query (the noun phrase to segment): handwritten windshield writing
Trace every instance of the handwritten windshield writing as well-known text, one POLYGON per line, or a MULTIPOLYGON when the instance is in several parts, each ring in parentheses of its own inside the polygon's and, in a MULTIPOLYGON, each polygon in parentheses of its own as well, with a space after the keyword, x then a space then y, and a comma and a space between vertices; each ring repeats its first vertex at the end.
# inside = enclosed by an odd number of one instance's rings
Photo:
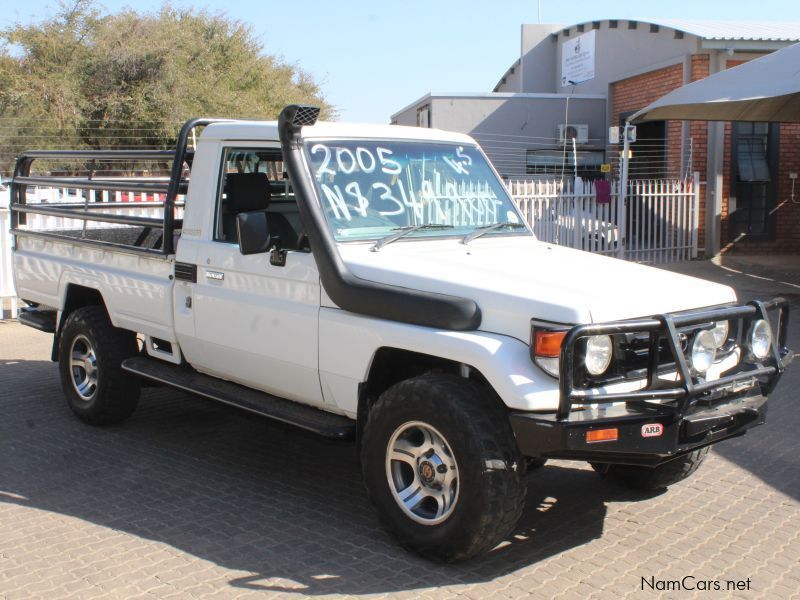
MULTIPOLYGON (((316 166, 316 174, 324 202, 331 217, 337 220, 351 221, 355 217, 394 217, 405 213, 417 223, 430 222, 453 224, 481 224, 496 219, 499 206, 503 204, 488 181, 469 176, 474 160, 461 146, 457 147, 454 154, 435 153, 425 154, 413 159, 398 160, 392 149, 379 146, 372 148, 361 146, 331 146, 318 142, 309 149, 316 166)), ((384 219, 384 225, 395 224, 384 219)))

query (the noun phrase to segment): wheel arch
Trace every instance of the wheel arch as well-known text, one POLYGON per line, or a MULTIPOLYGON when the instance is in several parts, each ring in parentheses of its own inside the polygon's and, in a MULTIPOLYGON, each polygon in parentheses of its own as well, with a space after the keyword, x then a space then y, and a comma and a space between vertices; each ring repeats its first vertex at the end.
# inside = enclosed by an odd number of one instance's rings
POLYGON ((71 313, 80 308, 88 306, 101 306, 107 311, 105 301, 99 289, 72 283, 68 283, 65 287, 58 321, 56 331, 53 337, 53 344, 51 352, 51 360, 55 362, 59 361, 59 346, 61 334, 64 324, 71 313))
POLYGON ((500 405, 505 406, 499 396, 481 372, 473 366, 450 359, 391 346, 381 346, 374 352, 365 380, 358 385, 357 425, 357 440, 361 440, 361 434, 371 407, 382 393, 397 383, 425 373, 436 372, 448 373, 468 378, 477 382, 488 390, 500 405))

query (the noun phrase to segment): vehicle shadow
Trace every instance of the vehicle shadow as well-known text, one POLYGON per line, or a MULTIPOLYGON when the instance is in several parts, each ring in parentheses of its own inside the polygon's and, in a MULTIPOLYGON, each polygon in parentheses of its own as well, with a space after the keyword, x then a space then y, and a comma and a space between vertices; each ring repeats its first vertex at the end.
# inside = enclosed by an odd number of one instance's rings
POLYGON ((145 390, 138 412, 123 425, 96 429, 78 422, 67 409, 60 392, 55 365, 43 361, 0 361, 0 504, 9 503, 57 513, 165 544, 238 573, 229 580, 230 587, 309 594, 367 594, 488 581, 602 536, 607 502, 645 500, 654 496, 623 491, 603 481, 584 466, 561 462, 530 474, 527 507, 513 536, 488 555, 456 566, 431 563, 403 550, 380 528, 361 484, 354 445, 325 441, 230 408, 163 389, 145 390))

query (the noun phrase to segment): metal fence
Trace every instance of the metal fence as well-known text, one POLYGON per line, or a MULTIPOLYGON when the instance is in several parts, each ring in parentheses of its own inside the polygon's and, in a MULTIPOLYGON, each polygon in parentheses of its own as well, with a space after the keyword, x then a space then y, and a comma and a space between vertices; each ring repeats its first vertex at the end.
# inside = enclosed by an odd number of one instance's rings
POLYGON ((619 182, 610 182, 608 195, 598 194, 594 183, 568 180, 562 181, 510 181, 507 185, 512 196, 540 240, 579 249, 636 261, 652 263, 665 263, 696 258, 699 200, 699 174, 695 172, 691 179, 630 180, 623 204, 619 200, 619 182))
MULTIPOLYGON (((611 182, 608 196, 599 198, 594 183, 579 181, 511 181, 507 183, 510 193, 540 240, 583 250, 641 262, 663 263, 697 258, 697 247, 699 174, 689 179, 630 180, 624 204, 619 203, 619 183, 611 182)), ((29 187, 27 203, 36 203, 84 205, 87 209, 102 208, 105 212, 156 218, 163 214, 163 198, 156 194, 136 194, 124 192, 89 192, 89 197, 76 190, 29 187)), ((7 188, 0 187, 0 318, 15 318, 18 308, 12 273, 9 201, 10 195, 7 188)), ((28 214, 26 228, 52 230, 116 226, 112 224, 79 221, 58 216, 28 214)), ((182 203, 178 203, 177 219, 182 217, 182 203)))

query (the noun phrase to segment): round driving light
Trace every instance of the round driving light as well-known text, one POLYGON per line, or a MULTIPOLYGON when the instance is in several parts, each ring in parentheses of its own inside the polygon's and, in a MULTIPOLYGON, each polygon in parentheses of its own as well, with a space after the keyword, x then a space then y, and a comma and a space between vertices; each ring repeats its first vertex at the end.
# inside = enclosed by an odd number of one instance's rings
POLYGON ((612 358, 613 350, 611 338, 607 335, 592 336, 588 338, 587 343, 585 361, 585 366, 588 373, 595 376, 604 373, 608 368, 612 358))
POLYGON ((707 330, 703 330, 697 334, 692 345, 691 354, 691 358, 692 366, 699 372, 706 372, 713 364, 716 354, 716 349, 715 338, 711 331, 707 330))
POLYGON ((764 319, 759 319, 753 325, 750 337, 750 349, 753 355, 758 359, 763 359, 767 357, 769 353, 772 341, 771 331, 768 323, 764 319))
POLYGON ((729 328, 728 321, 721 321, 715 323, 715 327, 711 331, 714 338, 715 347, 720 348, 724 345, 728 338, 729 328))

